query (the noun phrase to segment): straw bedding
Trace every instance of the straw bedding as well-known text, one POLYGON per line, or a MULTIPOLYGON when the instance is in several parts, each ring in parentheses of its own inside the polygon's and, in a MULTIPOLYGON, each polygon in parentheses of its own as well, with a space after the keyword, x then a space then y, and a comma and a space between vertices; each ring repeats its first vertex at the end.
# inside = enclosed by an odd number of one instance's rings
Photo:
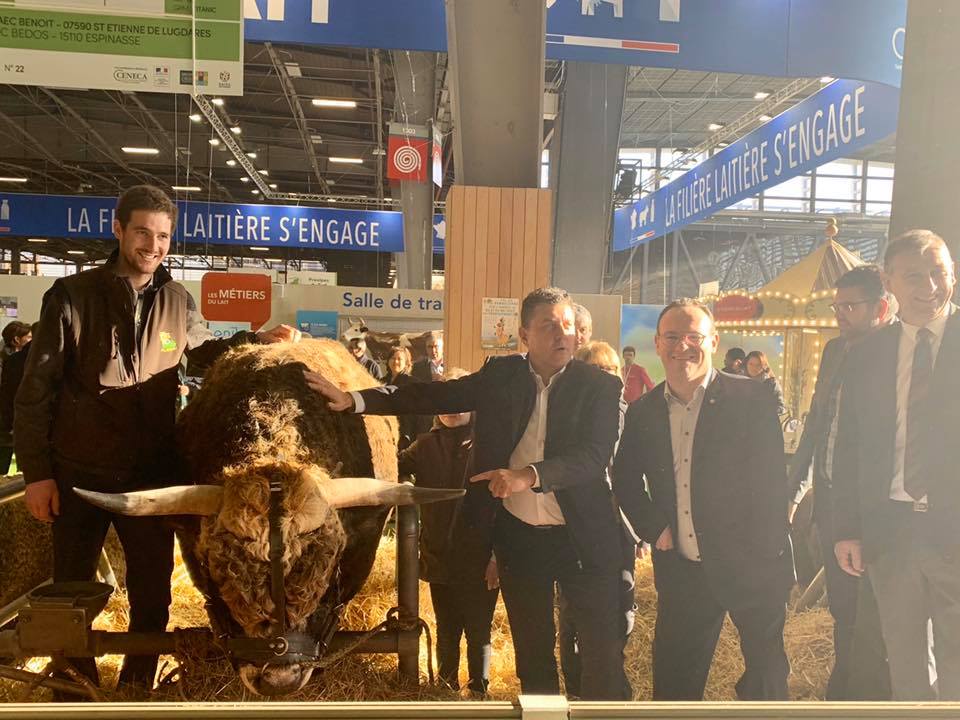
MULTIPOLYGON (((334 667, 316 675, 302 691, 285 699, 325 701, 448 700, 460 698, 459 692, 426 684, 427 657, 425 643, 421 642, 421 687, 402 686, 397 680, 395 655, 350 655, 334 667)), ((790 692, 794 699, 813 700, 823 698, 832 659, 832 621, 826 609, 817 608, 798 614, 789 613, 785 632, 787 653, 791 663, 790 692)), ((225 659, 190 659, 181 682, 159 687, 148 699, 167 700, 222 701, 252 699, 225 659)), ((650 651, 654 627, 656 598, 649 561, 638 561, 636 599, 638 606, 635 628, 627 649, 627 672, 637 700, 649 700, 651 692, 650 651)), ((395 543, 386 536, 366 585, 345 611, 344 626, 353 629, 371 628, 383 620, 388 609, 395 605, 395 543)), ((490 699, 513 699, 520 689, 514 673, 514 657, 506 615, 500 601, 494 620, 490 699)), ((734 684, 743 670, 736 633, 729 620, 724 626, 706 690, 707 700, 734 700, 734 684)), ((173 579, 174 597, 171 613, 171 627, 203 626, 207 621, 201 600, 178 559, 173 579)), ((127 626, 127 608, 124 593, 118 590, 94 626, 100 629, 121 630, 127 626)), ((121 658, 107 657, 99 660, 104 686, 113 687, 121 658)), ((427 584, 421 584, 420 614, 432 628, 434 620, 427 584)), ((0 701, 16 700, 22 687, 0 679, 0 701)), ((168 672, 178 663, 171 657, 160 660, 168 672)), ((45 663, 41 659, 33 659, 27 667, 39 670, 45 663)), ((34 700, 49 700, 48 690, 35 692, 34 700)), ((464 661, 460 681, 466 685, 464 661)), ((131 699, 115 694, 114 699, 131 699)))

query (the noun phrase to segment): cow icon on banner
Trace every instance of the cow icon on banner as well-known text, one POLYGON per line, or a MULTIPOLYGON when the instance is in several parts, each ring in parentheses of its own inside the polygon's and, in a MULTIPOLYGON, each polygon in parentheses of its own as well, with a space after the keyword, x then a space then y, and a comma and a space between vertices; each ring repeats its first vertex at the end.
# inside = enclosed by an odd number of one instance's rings
POLYGON ((428 173, 428 168, 432 168, 432 153, 430 133, 426 127, 405 125, 391 122, 387 153, 387 177, 391 180, 405 180, 419 182, 426 182, 432 173, 428 173))

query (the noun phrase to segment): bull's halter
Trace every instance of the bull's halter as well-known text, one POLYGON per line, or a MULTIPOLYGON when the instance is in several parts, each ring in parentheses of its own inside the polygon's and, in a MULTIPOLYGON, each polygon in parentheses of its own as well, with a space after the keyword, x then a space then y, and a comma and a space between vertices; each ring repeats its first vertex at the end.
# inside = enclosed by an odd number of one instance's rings
POLYGON ((319 646, 316 640, 308 634, 299 632, 287 632, 285 579, 282 560, 283 556, 282 513, 283 488, 279 479, 271 479, 268 516, 269 530, 268 534, 271 590, 271 597, 273 604, 270 638, 232 638, 228 640, 228 650, 234 659, 261 665, 283 665, 317 660, 320 654, 319 646))

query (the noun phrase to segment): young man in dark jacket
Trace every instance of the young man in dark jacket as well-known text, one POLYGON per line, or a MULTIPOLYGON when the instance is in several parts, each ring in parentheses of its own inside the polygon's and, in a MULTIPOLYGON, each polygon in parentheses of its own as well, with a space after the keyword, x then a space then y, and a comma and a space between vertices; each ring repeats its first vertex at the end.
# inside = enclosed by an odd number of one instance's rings
MULTIPOLYGON (((179 387, 178 370, 184 352, 190 360, 205 366, 234 343, 295 340, 298 332, 284 325, 258 334, 242 333, 228 340, 212 340, 184 286, 173 281, 163 265, 176 224, 177 208, 161 189, 137 185, 119 197, 113 229, 120 245, 106 264, 56 281, 44 297, 40 319, 17 396, 14 429, 15 452, 26 483, 25 504, 37 520, 53 523, 54 581, 84 581, 92 579, 107 530, 113 524, 125 550, 131 631, 164 631, 167 624, 173 554, 173 531, 161 518, 117 516, 84 503, 72 490, 75 486, 107 493, 178 484, 174 449, 174 420, 179 387)), ((157 656, 127 656, 119 681, 152 688, 157 656)), ((95 664, 77 662, 86 674, 95 675, 95 664)))
MULTIPOLYGON (((469 688, 472 693, 484 695, 488 688, 491 653, 491 628, 498 592, 496 564, 492 556, 492 528, 496 505, 491 495, 477 495, 466 501, 439 503, 421 508, 420 579, 429 583, 436 620, 436 641, 440 680, 454 689, 459 689, 458 675, 461 637, 466 634, 469 688)), ((399 473, 415 475, 417 486, 439 488, 463 488, 471 470, 473 420, 471 412, 438 416, 433 428, 399 454, 399 473)), ((453 369, 445 374, 450 379, 466 376, 465 370, 453 369)))

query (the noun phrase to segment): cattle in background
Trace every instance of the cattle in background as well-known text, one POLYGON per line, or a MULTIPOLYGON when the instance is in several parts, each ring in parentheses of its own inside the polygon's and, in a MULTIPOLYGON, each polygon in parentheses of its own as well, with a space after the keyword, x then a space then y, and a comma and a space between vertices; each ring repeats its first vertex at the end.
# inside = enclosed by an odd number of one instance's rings
POLYGON ((417 334, 373 331, 368 328, 362 318, 349 317, 349 325, 342 335, 342 340, 346 343, 353 339, 362 339, 366 342, 368 355, 385 367, 393 348, 398 346, 407 347, 410 351, 414 363, 427 357, 426 343, 430 333, 426 332, 417 334))

